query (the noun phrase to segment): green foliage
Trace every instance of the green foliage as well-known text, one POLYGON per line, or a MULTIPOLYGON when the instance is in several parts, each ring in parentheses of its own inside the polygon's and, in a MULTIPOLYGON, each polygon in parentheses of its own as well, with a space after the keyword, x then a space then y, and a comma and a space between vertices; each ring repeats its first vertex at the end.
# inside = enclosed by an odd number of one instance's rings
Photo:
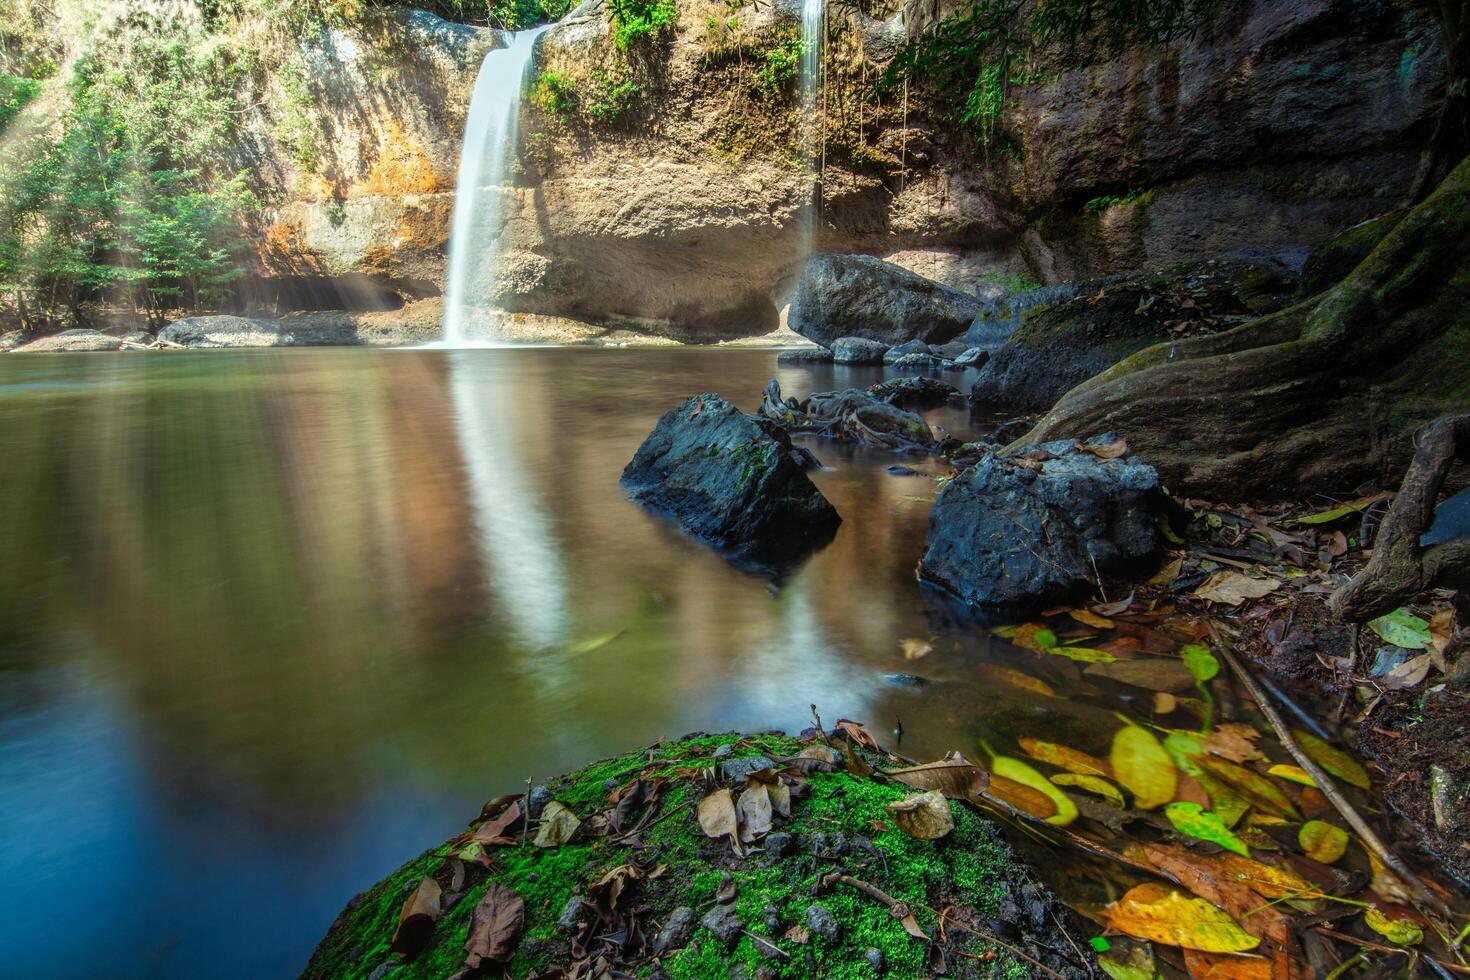
POLYGON ((1050 72, 1109 54, 1130 43, 1163 43, 1188 34, 1209 8, 1205 0, 1043 0, 1033 5, 1014 0, 969 0, 968 4, 904 46, 886 68, 876 84, 880 94, 890 94, 907 83, 926 95, 940 120, 963 128, 987 147, 998 142, 1000 120, 1013 88, 1032 84, 1050 72))
POLYGON ((1122 195, 1104 195, 1092 198, 1085 203, 1084 209, 1088 211, 1097 212, 1119 204, 1126 204, 1141 201, 1147 202, 1151 197, 1151 192, 1140 189, 1133 189, 1122 195))
POLYGON ((609 0, 608 7, 610 21, 614 28, 614 40, 619 50, 625 52, 643 43, 653 41, 665 35, 677 23, 678 13, 676 0, 609 0))
POLYGON ((564 73, 552 70, 542 70, 538 75, 532 90, 532 101, 542 111, 557 118, 563 125, 569 125, 573 120, 577 110, 578 102, 575 81, 564 73))
POLYGON ((758 97, 772 99, 784 97, 789 91, 791 82, 800 76, 805 45, 797 28, 792 25, 783 25, 777 32, 773 43, 765 50, 764 57, 755 75, 754 92, 758 97))
POLYGON ((241 220, 255 205, 242 177, 219 166, 231 137, 234 67, 221 45, 207 43, 177 19, 143 16, 75 61, 70 76, 47 84, 61 86, 50 101, 60 118, 26 120, 26 105, 38 92, 34 81, 7 79, 0 88, 5 127, 31 126, 31 131, 0 146, 0 281, 25 329, 83 319, 82 304, 96 300, 130 302, 158 324, 167 308, 218 304, 237 275, 241 220))
POLYGON ((618 122, 629 113, 641 91, 641 86, 627 76, 626 71, 594 69, 591 73, 592 95, 586 107, 587 114, 594 122, 608 124, 618 122))

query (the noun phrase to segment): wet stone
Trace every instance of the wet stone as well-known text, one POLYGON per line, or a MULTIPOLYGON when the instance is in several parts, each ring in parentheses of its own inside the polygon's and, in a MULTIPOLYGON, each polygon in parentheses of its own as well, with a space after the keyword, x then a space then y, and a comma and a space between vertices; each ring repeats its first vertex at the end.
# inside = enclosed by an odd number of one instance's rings
POLYGON ((400 970, 400 964, 390 962, 386 962, 381 964, 369 974, 368 980, 385 980, 395 974, 400 970))
POLYGON ((718 746, 712 755, 712 759, 724 759, 730 756, 733 751, 733 746, 728 743, 718 746))
POLYGON ((549 788, 543 785, 539 785, 532 788, 529 794, 529 816, 532 821, 539 819, 541 813, 547 804, 553 800, 553 795, 549 788))
POLYGON ((745 925, 736 913, 734 906, 717 905, 703 916, 699 922, 727 948, 732 948, 742 934, 745 925))
POLYGON ((779 911, 773 906, 767 905, 763 911, 763 924, 766 930, 773 935, 778 934, 781 930, 781 922, 779 911))
POLYGON ((790 833, 782 832, 767 834, 764 845, 768 854, 774 857, 784 857, 792 853, 795 848, 795 839, 790 833))
POLYGON ((837 941, 841 932, 841 925, 831 911, 819 904, 814 904, 808 908, 806 916, 807 927, 811 934, 830 944, 837 941))
POLYGON ((916 675, 904 673, 883 674, 882 679, 886 682, 898 686, 916 688, 923 686, 928 682, 925 679, 916 675))
POLYGON ((556 925, 557 929, 564 933, 570 934, 576 932, 580 925, 584 909, 583 898, 579 895, 573 895, 569 899, 558 917, 556 925))
POLYGON ((885 965, 885 958, 883 952, 879 949, 871 947, 867 949, 865 956, 872 969, 877 972, 882 972, 885 965))
POLYGON ((653 953, 659 955, 683 948, 688 943, 696 925, 695 912, 691 907, 680 906, 671 913, 663 928, 656 936, 653 943, 653 953))
POLYGON ((724 779, 731 781, 742 780, 752 773, 773 767, 771 760, 763 755, 758 755, 725 761, 721 765, 721 773, 724 779))

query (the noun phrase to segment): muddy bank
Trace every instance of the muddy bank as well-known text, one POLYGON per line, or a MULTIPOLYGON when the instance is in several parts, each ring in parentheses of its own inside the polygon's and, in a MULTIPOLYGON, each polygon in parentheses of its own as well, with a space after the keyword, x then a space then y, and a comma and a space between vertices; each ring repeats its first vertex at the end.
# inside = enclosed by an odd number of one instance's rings
MULTIPOLYGON (((937 971, 961 977, 1089 976, 1096 972, 1083 958, 1084 934, 1066 935, 1072 920, 1017 861, 998 831, 969 804, 919 792, 931 775, 887 777, 874 769, 900 770, 902 762, 881 752, 862 728, 841 721, 833 734, 689 736, 595 764, 524 792, 490 801, 466 832, 422 854, 346 905, 304 970, 304 977, 444 977, 453 975, 717 977, 914 976, 937 971), (929 805, 921 820, 893 804, 921 796, 929 805)), ((955 797, 970 789, 962 779, 949 787, 955 797)))

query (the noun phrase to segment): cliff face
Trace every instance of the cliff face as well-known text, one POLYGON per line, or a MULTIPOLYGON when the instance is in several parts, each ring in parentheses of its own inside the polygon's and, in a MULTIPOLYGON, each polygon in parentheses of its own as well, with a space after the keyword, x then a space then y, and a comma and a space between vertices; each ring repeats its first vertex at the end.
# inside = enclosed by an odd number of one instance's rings
MULTIPOLYGON (((516 187, 506 189, 499 292, 509 308, 701 340, 772 330, 806 249, 868 252, 962 288, 983 290, 1019 280, 1048 281, 1244 252, 1297 254, 1346 225, 1402 204, 1441 83, 1442 60, 1433 26, 1413 13, 1371 0, 1261 0, 1230 5, 1189 40, 1068 72, 1016 92, 1005 122, 1018 152, 986 156, 964 135, 930 127, 918 110, 857 117, 858 149, 827 153, 818 194, 795 87, 752 97, 752 62, 793 31, 798 15, 793 3, 741 7, 735 43, 713 36, 726 5, 685 0, 673 36, 631 60, 636 92, 612 115, 590 109, 620 65, 600 0, 590 0, 542 37, 537 63, 581 95, 532 98, 523 111, 516 187)), ((327 151, 310 175, 265 139, 254 149, 284 193, 262 232, 261 295, 286 307, 384 309, 439 294, 466 100, 481 56, 499 37, 417 12, 328 33, 311 52, 309 117, 327 151)), ((829 117, 849 110, 830 94, 874 74, 902 27, 891 22, 837 25, 828 46, 829 117)))

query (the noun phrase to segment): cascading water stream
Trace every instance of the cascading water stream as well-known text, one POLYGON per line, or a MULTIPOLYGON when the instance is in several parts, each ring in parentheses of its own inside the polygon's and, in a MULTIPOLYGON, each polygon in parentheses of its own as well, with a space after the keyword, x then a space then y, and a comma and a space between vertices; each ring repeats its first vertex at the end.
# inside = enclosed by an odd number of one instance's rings
POLYGON ((481 329, 486 322, 493 322, 497 309, 495 297, 502 216, 503 185, 515 146, 521 94, 527 72, 533 63, 536 40, 551 24, 511 34, 507 46, 487 52, 477 77, 468 113, 457 180, 446 279, 443 340, 448 347, 494 341, 493 332, 481 329))
POLYGON ((803 0, 801 21, 802 39, 802 81, 804 142, 809 156, 812 174, 817 184, 812 205, 807 218, 805 251, 808 255, 814 250, 816 233, 819 221, 820 184, 822 164, 823 125, 822 112, 822 49, 824 38, 824 22, 825 0, 803 0))

